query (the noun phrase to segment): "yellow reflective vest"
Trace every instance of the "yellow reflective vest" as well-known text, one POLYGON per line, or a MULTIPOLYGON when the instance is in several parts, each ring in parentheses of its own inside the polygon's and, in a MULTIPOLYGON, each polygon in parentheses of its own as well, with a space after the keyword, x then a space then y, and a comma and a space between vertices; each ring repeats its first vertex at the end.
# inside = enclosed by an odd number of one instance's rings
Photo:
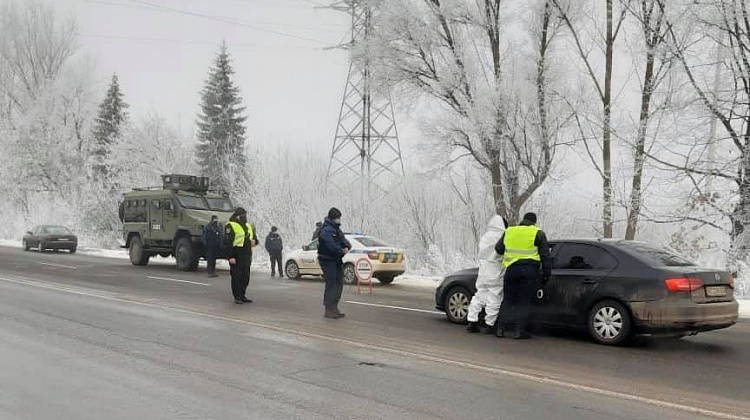
MULTIPOLYGON (((245 239, 245 230, 240 223, 230 221, 226 224, 231 227, 234 235, 233 247, 240 248, 244 247, 245 239)), ((248 241, 252 241, 254 238, 254 232, 252 226, 248 223, 246 223, 247 233, 247 237, 248 241)))
POLYGON ((506 268, 521 260, 530 260, 540 262, 541 258, 539 252, 538 247, 534 245, 536 236, 540 229, 535 226, 514 226, 508 228, 505 233, 504 242, 505 250, 502 263, 506 268))

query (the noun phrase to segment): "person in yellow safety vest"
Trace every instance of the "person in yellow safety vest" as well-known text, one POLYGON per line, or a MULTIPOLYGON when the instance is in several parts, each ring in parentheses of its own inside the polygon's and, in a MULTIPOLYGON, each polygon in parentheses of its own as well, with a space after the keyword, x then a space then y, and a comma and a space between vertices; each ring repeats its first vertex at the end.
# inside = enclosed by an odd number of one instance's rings
POLYGON ((506 328, 510 325, 515 327, 514 339, 527 339, 532 337, 526 332, 531 305, 537 290, 545 285, 551 277, 551 268, 550 249, 545 233, 535 226, 537 219, 536 213, 526 213, 519 226, 514 226, 507 229, 503 237, 497 242, 495 249, 498 254, 503 255, 503 264, 506 268, 503 283, 503 299, 497 324, 496 336, 500 338, 504 337, 506 328))
POLYGON ((251 299, 247 298, 246 292, 249 282, 250 269, 252 262, 252 248, 259 244, 253 226, 247 222, 247 211, 243 207, 238 207, 234 212, 226 226, 224 232, 224 246, 227 251, 227 258, 230 264, 231 284, 235 304, 252 303, 251 299))

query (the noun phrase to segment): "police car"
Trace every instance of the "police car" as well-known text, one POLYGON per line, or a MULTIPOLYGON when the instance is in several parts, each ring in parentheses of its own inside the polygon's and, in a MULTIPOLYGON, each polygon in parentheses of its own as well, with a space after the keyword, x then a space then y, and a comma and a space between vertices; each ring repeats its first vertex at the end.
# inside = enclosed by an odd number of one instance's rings
MULTIPOLYGON (((369 236, 353 234, 345 234, 346 238, 352 244, 352 249, 343 259, 344 265, 343 269, 344 283, 349 284, 356 284, 355 265, 360 259, 366 259, 371 263, 373 270, 373 277, 383 284, 390 284, 398 276, 405 272, 405 264, 403 250, 387 245, 379 240, 369 236)), ((301 249, 290 252, 286 257, 285 270, 288 277, 292 279, 298 279, 304 275, 321 276, 322 270, 319 265, 317 256, 318 240, 314 240, 301 249)))

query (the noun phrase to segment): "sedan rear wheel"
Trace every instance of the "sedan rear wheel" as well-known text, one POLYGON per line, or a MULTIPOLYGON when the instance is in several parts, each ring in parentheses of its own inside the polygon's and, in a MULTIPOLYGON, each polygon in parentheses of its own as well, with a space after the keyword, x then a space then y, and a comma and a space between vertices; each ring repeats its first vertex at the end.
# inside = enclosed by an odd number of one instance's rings
POLYGON ((29 249, 30 249, 26 240, 24 238, 23 243, 22 241, 24 251, 29 251, 29 249))
POLYGON ((608 300, 600 302, 593 307, 589 313, 588 320, 588 329, 590 334, 594 340, 601 344, 610 345, 618 345, 623 343, 630 337, 632 328, 630 316, 628 311, 621 303, 614 301, 608 300))
POLYGON ((469 306, 471 298, 471 294, 469 290, 461 286, 453 287, 446 296, 446 300, 444 305, 447 317, 451 322, 458 323, 465 323, 467 320, 469 306))

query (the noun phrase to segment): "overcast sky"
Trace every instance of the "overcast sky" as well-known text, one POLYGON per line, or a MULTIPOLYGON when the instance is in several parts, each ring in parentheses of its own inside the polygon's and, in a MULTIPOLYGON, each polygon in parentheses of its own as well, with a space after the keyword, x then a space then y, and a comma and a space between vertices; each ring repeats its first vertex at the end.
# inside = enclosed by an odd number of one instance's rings
POLYGON ((97 75, 104 89, 111 73, 118 73, 131 114, 136 117, 152 113, 161 114, 188 136, 192 134, 202 87, 209 67, 223 39, 227 42, 236 73, 235 80, 241 91, 247 111, 249 140, 266 143, 317 144, 329 153, 332 143, 347 71, 348 55, 345 51, 327 49, 346 40, 349 32, 347 14, 318 7, 324 3, 311 0, 42 0, 54 5, 61 15, 75 15, 81 32, 81 51, 92 55, 97 62, 97 75))

